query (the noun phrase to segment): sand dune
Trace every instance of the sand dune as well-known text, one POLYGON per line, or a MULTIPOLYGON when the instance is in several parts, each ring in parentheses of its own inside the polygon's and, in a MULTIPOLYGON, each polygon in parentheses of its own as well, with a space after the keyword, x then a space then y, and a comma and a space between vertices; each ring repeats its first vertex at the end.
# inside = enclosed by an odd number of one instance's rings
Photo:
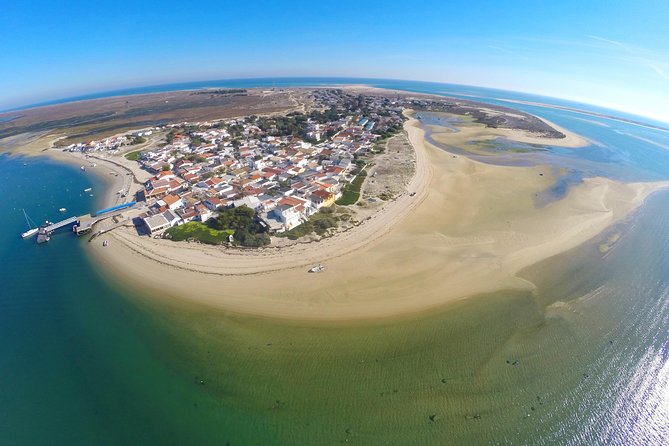
POLYGON ((404 125, 416 152, 417 170, 408 190, 418 192, 413 198, 406 193, 358 228, 317 243, 297 245, 282 249, 243 251, 139 237, 129 230, 112 234, 107 249, 94 242, 89 248, 104 274, 150 291, 158 297, 184 299, 236 312, 283 318, 318 320, 345 320, 387 317, 426 310, 472 295, 506 289, 529 289, 532 284, 515 276, 521 269, 583 243, 631 213, 652 191, 668 187, 669 183, 646 183, 624 184, 601 178, 588 179, 572 189, 565 198, 541 208, 534 207, 534 195, 553 184, 550 168, 493 166, 450 154, 425 143, 423 131, 414 119, 404 125), (326 264, 327 272, 309 275, 307 268, 318 262, 326 264))

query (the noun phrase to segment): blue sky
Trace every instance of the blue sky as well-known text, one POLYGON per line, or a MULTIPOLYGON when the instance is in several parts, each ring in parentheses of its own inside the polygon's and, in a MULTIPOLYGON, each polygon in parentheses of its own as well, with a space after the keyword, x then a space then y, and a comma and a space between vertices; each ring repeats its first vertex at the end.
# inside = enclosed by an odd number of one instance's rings
POLYGON ((279 76, 353 76, 435 81, 509 89, 575 100, 626 111, 669 122, 669 2, 665 0, 563 0, 559 2, 519 1, 356 1, 316 2, 312 1, 178 2, 169 0, 150 4, 139 1, 36 1, 3 2, 0 18, 0 109, 79 94, 126 87, 195 80, 279 76))

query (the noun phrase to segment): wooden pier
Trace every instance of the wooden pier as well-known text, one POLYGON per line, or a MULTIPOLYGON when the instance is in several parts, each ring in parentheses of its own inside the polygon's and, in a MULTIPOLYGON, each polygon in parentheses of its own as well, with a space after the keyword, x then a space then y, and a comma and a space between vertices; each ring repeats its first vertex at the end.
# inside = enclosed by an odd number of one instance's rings
POLYGON ((53 232, 53 231, 66 226, 71 225, 75 223, 79 223, 80 217, 74 216, 72 217, 71 217, 56 223, 54 223, 46 227, 47 232, 53 232))
MULTIPOLYGON (((118 217, 123 217, 124 213, 136 208, 141 205, 135 202, 129 202, 99 211, 93 214, 88 214, 80 216, 73 216, 60 221, 56 223, 47 222, 47 224, 44 228, 45 234, 49 235, 54 231, 64 227, 69 227, 78 235, 92 231, 94 225, 103 220, 118 217)), ((114 225, 115 228, 121 225, 114 225)))

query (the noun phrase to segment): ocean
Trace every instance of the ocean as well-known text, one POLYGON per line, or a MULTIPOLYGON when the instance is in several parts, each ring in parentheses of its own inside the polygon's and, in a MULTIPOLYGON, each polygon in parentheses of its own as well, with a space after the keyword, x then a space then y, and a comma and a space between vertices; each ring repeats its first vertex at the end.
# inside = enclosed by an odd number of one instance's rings
MULTIPOLYGON (((140 293, 104 278, 87 262, 85 241, 65 232, 55 234, 49 244, 39 246, 18 236, 26 227, 22 208, 36 221, 58 218, 61 206, 76 214, 97 210, 99 202, 82 191, 92 186, 94 195, 104 186, 92 173, 46 159, 0 156, 0 259, 0 445, 19 445, 182 445, 477 444, 577 445, 586 444, 649 445, 669 443, 669 192, 657 193, 634 215, 582 246, 528 268, 522 274, 538 286, 533 293, 503 292, 471 298, 427 314, 369 323, 335 324, 300 323, 242 316, 140 293), (623 237, 604 254, 599 245, 618 232, 623 237)), ((626 181, 669 180, 669 132, 600 117, 532 105, 504 103, 542 116, 593 141, 591 146, 579 149, 552 148, 527 155, 532 163, 553 163, 585 177, 600 175, 626 181)), ((497 103, 501 99, 540 101, 514 93, 459 87, 450 94, 475 95, 497 103)), ((378 80, 366 83, 400 89, 446 92, 453 86, 378 80)), ((286 79, 226 86, 307 85, 306 79, 286 79)), ((484 162, 507 162, 508 156, 492 156, 484 162)), ((311 82, 343 83, 341 79, 311 82)))

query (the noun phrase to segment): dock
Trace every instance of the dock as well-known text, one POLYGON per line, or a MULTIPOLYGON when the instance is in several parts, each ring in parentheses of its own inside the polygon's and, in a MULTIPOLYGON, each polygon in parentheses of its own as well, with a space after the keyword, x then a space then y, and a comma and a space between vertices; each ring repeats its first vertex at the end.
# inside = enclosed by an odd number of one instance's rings
POLYGON ((74 228, 74 232, 78 235, 80 235, 91 231, 94 225, 101 221, 112 218, 122 216, 124 212, 118 212, 100 216, 95 216, 88 215, 81 217, 78 225, 74 228))
POLYGON ((80 222, 79 221, 80 217, 74 216, 72 217, 71 217, 56 223, 54 223, 46 227, 47 232, 52 232, 60 228, 80 222))
POLYGON ((50 223, 44 228, 47 235, 49 235, 54 231, 66 227, 71 227, 72 231, 79 235, 86 233, 92 230, 94 225, 100 221, 116 217, 123 217, 123 213, 136 207, 139 204, 135 202, 130 202, 124 204, 115 206, 98 211, 92 214, 88 214, 80 216, 72 216, 55 223, 50 223))

